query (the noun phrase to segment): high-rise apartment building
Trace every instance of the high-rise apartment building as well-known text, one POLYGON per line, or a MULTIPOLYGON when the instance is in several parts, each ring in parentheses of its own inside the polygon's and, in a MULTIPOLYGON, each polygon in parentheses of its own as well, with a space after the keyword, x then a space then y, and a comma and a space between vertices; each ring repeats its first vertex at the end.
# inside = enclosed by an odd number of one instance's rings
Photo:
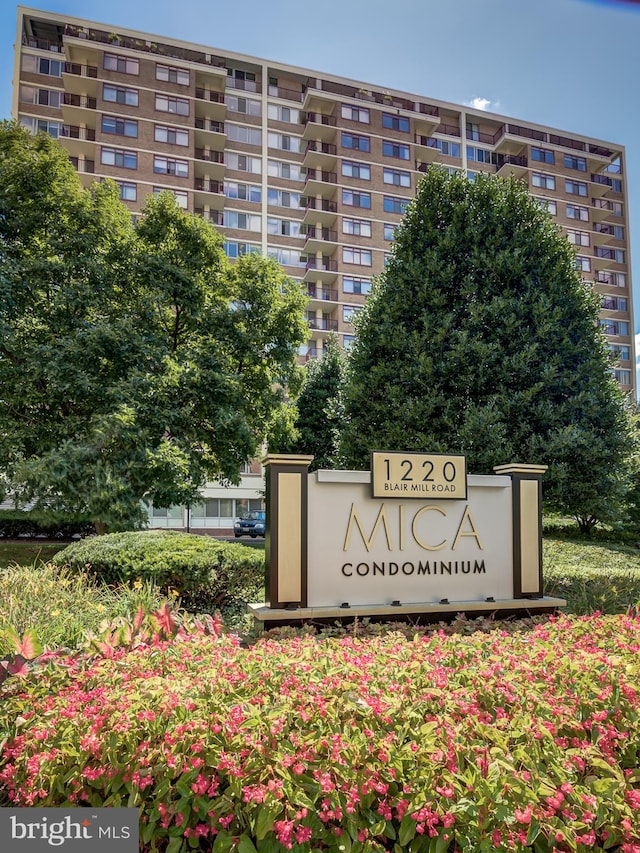
POLYGON ((576 265, 601 297, 600 322, 619 360, 615 372, 623 389, 635 392, 634 348, 624 150, 622 146, 433 99, 252 57, 62 15, 18 7, 12 114, 34 133, 42 129, 63 142, 84 183, 112 177, 133 214, 141 209, 148 194, 170 189, 183 207, 207 218, 222 230, 229 258, 256 251, 274 258, 307 287, 310 339, 300 356, 308 360, 321 354, 327 334, 334 332, 347 348, 353 340, 352 319, 370 292, 371 278, 382 271, 397 226, 423 172, 434 161, 452 170, 516 175, 551 214, 576 248, 576 265))

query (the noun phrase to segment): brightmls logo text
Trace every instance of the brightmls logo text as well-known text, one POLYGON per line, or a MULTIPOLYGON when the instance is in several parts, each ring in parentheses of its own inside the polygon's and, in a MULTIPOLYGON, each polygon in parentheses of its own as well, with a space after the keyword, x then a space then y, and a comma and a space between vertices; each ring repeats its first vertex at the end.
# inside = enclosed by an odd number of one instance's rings
POLYGON ((91 851, 98 853, 138 853, 139 814, 137 809, 125 808, 33 808, 4 809, 0 810, 0 850, 10 853, 40 853, 57 849, 69 853, 87 853, 87 841, 91 842, 91 851))

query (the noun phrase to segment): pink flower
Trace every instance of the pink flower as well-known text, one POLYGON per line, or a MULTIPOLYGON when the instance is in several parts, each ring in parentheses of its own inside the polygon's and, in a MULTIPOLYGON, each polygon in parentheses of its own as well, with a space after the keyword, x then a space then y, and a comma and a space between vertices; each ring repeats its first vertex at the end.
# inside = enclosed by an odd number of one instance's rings
POLYGON ((533 807, 530 803, 524 810, 521 810, 516 808, 514 814, 516 821, 522 824, 528 825, 531 821, 533 807))

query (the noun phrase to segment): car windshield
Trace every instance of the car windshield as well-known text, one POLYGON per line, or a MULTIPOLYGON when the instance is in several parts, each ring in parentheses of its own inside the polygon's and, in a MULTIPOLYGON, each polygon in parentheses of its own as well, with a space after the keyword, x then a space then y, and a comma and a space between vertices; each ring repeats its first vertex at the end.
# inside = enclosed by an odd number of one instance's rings
POLYGON ((264 512, 260 511, 252 511, 242 516, 243 520, 264 520, 264 512))

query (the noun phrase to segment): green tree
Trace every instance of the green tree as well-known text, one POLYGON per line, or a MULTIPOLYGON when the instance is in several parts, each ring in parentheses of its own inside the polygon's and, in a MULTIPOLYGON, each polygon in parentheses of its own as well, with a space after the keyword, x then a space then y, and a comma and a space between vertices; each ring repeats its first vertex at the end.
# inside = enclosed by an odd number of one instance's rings
POLYGON ((597 326, 597 299, 575 270, 573 249, 519 180, 480 176, 474 182, 433 167, 423 179, 397 233, 391 260, 359 320, 344 398, 346 423, 340 440, 344 465, 366 467, 371 447, 466 453, 470 472, 490 472, 494 465, 510 462, 545 463, 550 467, 543 480, 546 505, 575 516, 584 530, 615 513, 624 483, 624 467, 628 444, 628 422, 623 397, 613 377, 605 340, 597 326))
POLYGON ((63 148, 44 135, 33 137, 15 124, 0 126, 0 464, 8 494, 55 512, 87 512, 105 528, 129 527, 141 520, 141 500, 161 506, 193 500, 207 478, 237 481, 241 464, 256 453, 278 418, 288 383, 297 379, 296 351, 306 334, 303 293, 273 261, 251 255, 231 268, 222 250, 222 237, 203 219, 180 210, 170 193, 149 200, 135 228, 111 181, 83 190, 63 148))
POLYGON ((346 368, 345 363, 346 357, 335 336, 331 335, 327 339, 321 358, 308 361, 305 370, 305 381, 297 403, 298 415, 296 425, 299 435, 291 448, 292 452, 303 454, 311 454, 315 457, 310 469, 335 468, 341 411, 341 394, 346 368))

